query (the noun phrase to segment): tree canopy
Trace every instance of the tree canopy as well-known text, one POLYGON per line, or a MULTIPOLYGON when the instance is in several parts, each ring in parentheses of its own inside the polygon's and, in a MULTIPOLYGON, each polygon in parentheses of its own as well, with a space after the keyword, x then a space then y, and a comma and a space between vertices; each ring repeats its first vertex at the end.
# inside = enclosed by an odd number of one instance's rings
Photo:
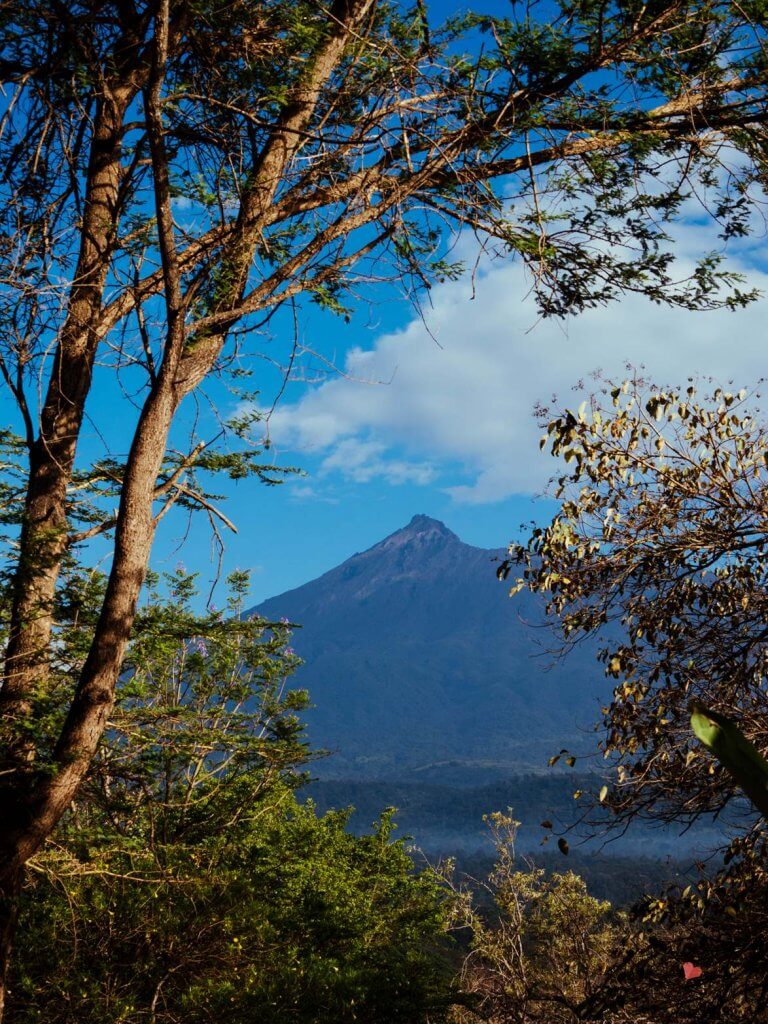
POLYGON ((701 202, 724 238, 750 231, 765 180, 765 5, 760 2, 592 2, 513 6, 507 19, 468 14, 433 27, 421 2, 412 8, 374 0, 335 0, 327 5, 277 0, 124 0, 66 3, 32 0, 5 3, 0 14, 0 71, 6 95, 0 122, 0 376, 15 409, 13 444, 23 456, 20 482, 9 469, 5 477, 20 505, 9 572, 12 592, 0 703, 3 743, 0 808, 7 826, 0 841, 0 933, 6 945, 21 871, 73 801, 110 715, 157 524, 175 506, 199 509, 227 525, 204 483, 208 472, 273 479, 243 416, 205 431, 191 415, 183 432, 177 414, 186 398, 200 399, 207 379, 237 380, 250 370, 261 387, 259 332, 281 306, 305 298, 345 315, 367 287, 394 278, 414 297, 436 278, 455 274, 443 228, 474 230, 482 242, 529 264, 543 314, 575 312, 632 291, 685 307, 735 306, 751 298, 712 254, 677 272, 668 238, 670 222, 701 202), (82 661, 62 699, 66 708, 49 757, 39 758, 34 726, 49 704, 60 633, 57 602, 67 564, 80 545, 97 536, 109 538, 110 568, 82 661), (80 443, 90 415, 106 445, 80 443), (124 435, 116 442, 95 400, 99 396, 124 435))

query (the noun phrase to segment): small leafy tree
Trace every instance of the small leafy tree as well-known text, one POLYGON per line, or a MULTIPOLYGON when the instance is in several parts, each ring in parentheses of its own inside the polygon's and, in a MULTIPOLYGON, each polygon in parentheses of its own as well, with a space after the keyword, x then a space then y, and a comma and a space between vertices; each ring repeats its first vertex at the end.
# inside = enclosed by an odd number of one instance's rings
POLYGON ((572 872, 547 876, 542 868, 519 866, 515 858, 514 841, 518 822, 499 812, 490 815, 489 824, 497 855, 495 868, 483 887, 492 898, 492 910, 478 906, 476 886, 456 884, 449 866, 447 875, 455 894, 453 927, 467 932, 469 948, 461 974, 462 988, 474 998, 471 1009, 456 1009, 453 1016, 457 1024, 488 1021, 492 1024, 535 1024, 564 1024, 588 1018, 581 1015, 582 1006, 597 993, 622 948, 623 940, 619 924, 608 903, 591 898, 582 879, 572 872))
POLYGON ((205 810, 203 828, 192 814, 171 841, 159 846, 149 820, 160 808, 148 807, 146 826, 134 830, 131 844, 115 831, 113 820, 89 815, 87 825, 74 821, 49 853, 37 858, 24 902, 10 984, 9 1017, 16 1024, 45 1020, 54 1024, 102 1024, 103 1020, 207 1023, 214 1018, 245 1024, 256 1019, 274 1024, 357 1022, 440 1022, 457 996, 447 944, 445 898, 434 879, 414 873, 413 862, 385 816, 366 837, 348 833, 346 812, 318 816, 311 804, 299 805, 290 789, 278 785, 254 798, 241 788, 238 799, 205 810))

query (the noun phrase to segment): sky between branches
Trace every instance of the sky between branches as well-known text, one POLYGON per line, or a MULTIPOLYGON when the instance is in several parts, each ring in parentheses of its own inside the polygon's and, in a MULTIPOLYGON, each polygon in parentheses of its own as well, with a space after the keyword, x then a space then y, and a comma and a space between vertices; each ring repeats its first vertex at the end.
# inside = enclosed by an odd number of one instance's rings
MULTIPOLYGON (((538 321, 530 281, 519 262, 478 260, 478 244, 469 236, 457 240, 451 254, 476 272, 435 287, 419 314, 392 285, 365 291, 374 301, 358 303, 349 323, 309 306, 281 311, 268 328, 274 376, 257 401, 265 413, 282 394, 266 426, 277 464, 299 466, 306 473, 268 490, 250 480, 226 486, 228 516, 239 525, 238 535, 229 534, 221 567, 252 569, 254 602, 306 582, 405 524, 417 512, 439 517, 469 543, 496 549, 519 537, 521 524, 544 516, 554 507, 542 496, 556 464, 539 452, 535 405, 581 403, 571 390, 582 380, 589 390, 595 370, 621 379, 629 362, 660 383, 676 384, 693 374, 748 387, 768 371, 765 322, 768 297, 768 249, 761 224, 750 238, 730 242, 728 268, 738 270, 767 297, 744 310, 695 313, 658 307, 641 298, 630 298, 567 321, 538 321), (297 359, 295 378, 282 389, 281 367, 287 364, 293 340, 308 350, 297 359)), ((216 574, 205 522, 193 520, 183 545, 178 522, 161 527, 152 563, 158 568, 171 568, 180 560, 208 581, 216 574)), ((723 247, 714 224, 705 222, 697 205, 695 216, 674 227, 681 272, 700 255, 723 247)), ((435 24, 466 7, 455 0, 436 0, 428 6, 435 24)), ((214 385, 209 394, 225 417, 237 409, 237 399, 214 385)), ((490 0, 481 7, 488 13, 505 14, 506 0, 490 0)))

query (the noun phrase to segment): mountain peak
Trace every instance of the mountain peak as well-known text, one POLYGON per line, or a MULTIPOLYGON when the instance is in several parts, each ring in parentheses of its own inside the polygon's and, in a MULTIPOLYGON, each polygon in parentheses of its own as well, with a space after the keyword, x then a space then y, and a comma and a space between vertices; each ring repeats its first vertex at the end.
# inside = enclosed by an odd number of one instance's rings
MULTIPOLYGON (((395 556, 401 569, 408 567, 407 573, 421 572, 425 567, 424 558, 443 557, 444 552, 453 549, 454 545, 463 546, 460 538, 441 522, 423 514, 416 514, 407 525, 399 529, 360 555, 353 556, 353 560, 359 558, 365 559, 395 556)), ((386 574, 392 570, 390 566, 385 569, 386 574)))
POLYGON ((440 521, 423 514, 416 514, 401 532, 407 532, 411 534, 422 534, 429 533, 438 534, 446 538, 460 539, 454 533, 440 521))
POLYGON ((311 692, 314 706, 305 716, 313 745, 338 752, 322 774, 344 778, 421 777, 410 774, 431 765, 437 779, 444 765, 492 767, 501 778, 512 766, 544 763, 554 742, 563 747, 580 738, 579 727, 594 720, 594 706, 609 689, 589 650, 557 672, 561 688, 544 685, 541 637, 526 624, 545 621, 543 603, 534 595, 522 593, 513 606, 496 577, 496 558, 504 552, 467 545, 440 521, 421 513, 383 540, 305 585, 262 604, 257 611, 272 623, 284 616, 302 626, 293 643, 304 662, 296 681, 311 692))
POLYGON ((400 550, 417 552, 425 549, 437 551, 453 544, 461 544, 460 538, 440 521, 423 514, 416 514, 407 525, 394 532, 369 550, 372 552, 400 550))

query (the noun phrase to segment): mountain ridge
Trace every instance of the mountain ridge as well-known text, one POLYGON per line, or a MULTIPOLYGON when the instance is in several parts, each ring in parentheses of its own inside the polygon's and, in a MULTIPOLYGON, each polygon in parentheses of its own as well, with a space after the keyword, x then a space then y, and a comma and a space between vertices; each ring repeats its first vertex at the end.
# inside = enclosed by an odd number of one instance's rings
POLYGON ((543 660, 548 640, 541 600, 525 592, 510 603, 506 587, 497 581, 495 569, 506 549, 485 549, 466 544, 441 521, 419 514, 403 527, 308 583, 261 603, 254 611, 272 620, 283 617, 299 625, 291 643, 303 661, 295 683, 308 689, 314 706, 306 715, 310 744, 330 750, 334 756, 317 763, 317 771, 324 778, 440 778, 448 763, 455 778, 501 777, 511 771, 542 770, 549 755, 573 743, 594 748, 594 737, 587 734, 610 690, 592 650, 581 649, 546 673, 543 660))

